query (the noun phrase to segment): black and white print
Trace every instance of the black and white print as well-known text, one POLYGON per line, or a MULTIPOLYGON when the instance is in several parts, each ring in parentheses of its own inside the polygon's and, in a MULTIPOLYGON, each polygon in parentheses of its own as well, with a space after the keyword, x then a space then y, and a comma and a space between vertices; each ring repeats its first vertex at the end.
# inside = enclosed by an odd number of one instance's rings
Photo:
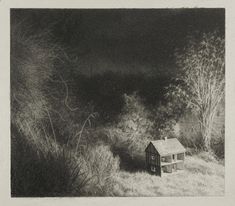
POLYGON ((11 128, 11 197, 34 197, 133 196, 224 196, 225 122, 225 8, 143 9, 12 9, 10 13, 10 68, 11 128))

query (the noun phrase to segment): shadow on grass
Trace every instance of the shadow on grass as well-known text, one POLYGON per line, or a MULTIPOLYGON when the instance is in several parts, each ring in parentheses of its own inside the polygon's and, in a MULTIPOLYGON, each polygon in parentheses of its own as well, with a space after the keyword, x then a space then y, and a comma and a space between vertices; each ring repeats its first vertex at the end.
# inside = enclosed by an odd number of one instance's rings
POLYGON ((123 148, 112 147, 112 151, 115 157, 116 156, 118 155, 120 159, 120 169, 123 170, 133 173, 136 172, 146 171, 146 167, 145 163, 144 158, 139 158, 132 156, 123 148))

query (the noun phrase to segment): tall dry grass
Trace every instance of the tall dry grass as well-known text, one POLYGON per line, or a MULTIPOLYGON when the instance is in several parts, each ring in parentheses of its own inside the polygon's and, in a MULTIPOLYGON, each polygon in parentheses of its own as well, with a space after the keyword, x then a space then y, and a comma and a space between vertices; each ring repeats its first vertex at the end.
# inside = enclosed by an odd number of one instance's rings
POLYGON ((119 168, 118 159, 114 157, 108 148, 104 146, 96 147, 88 147, 92 138, 85 138, 91 134, 87 128, 94 116, 92 111, 87 110, 76 103, 76 106, 72 100, 71 102, 68 82, 58 76, 58 64, 60 69, 63 65, 64 52, 61 47, 53 41, 49 30, 41 33, 33 34, 30 25, 25 22, 15 22, 16 19, 12 18, 11 27, 11 144, 11 192, 12 196, 38 196, 42 197, 47 196, 64 196, 109 195, 113 184, 112 177, 119 168), (101 162, 97 157, 102 158, 101 162))

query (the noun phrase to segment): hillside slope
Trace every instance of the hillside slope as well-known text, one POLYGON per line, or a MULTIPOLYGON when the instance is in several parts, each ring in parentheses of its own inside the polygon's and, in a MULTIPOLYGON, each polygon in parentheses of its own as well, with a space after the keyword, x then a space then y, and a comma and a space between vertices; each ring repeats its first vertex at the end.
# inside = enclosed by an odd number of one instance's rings
POLYGON ((187 156, 185 163, 185 169, 171 174, 167 174, 162 177, 151 175, 146 172, 139 172, 131 173, 124 171, 120 171, 116 178, 116 185, 114 193, 117 196, 217 196, 224 195, 224 166, 215 161, 208 160, 198 156, 187 156))

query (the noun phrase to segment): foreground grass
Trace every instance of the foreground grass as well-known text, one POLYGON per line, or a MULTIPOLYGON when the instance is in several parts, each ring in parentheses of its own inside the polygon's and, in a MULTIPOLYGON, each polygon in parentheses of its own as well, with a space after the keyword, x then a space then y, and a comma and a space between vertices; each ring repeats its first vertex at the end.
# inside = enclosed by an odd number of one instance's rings
POLYGON ((115 195, 118 196, 217 196, 224 195, 224 166, 216 161, 208 159, 202 159, 202 157, 196 156, 187 156, 185 162, 185 169, 171 174, 167 174, 162 177, 151 175, 146 172, 141 172, 131 173, 124 171, 120 171, 116 179, 115 195))

